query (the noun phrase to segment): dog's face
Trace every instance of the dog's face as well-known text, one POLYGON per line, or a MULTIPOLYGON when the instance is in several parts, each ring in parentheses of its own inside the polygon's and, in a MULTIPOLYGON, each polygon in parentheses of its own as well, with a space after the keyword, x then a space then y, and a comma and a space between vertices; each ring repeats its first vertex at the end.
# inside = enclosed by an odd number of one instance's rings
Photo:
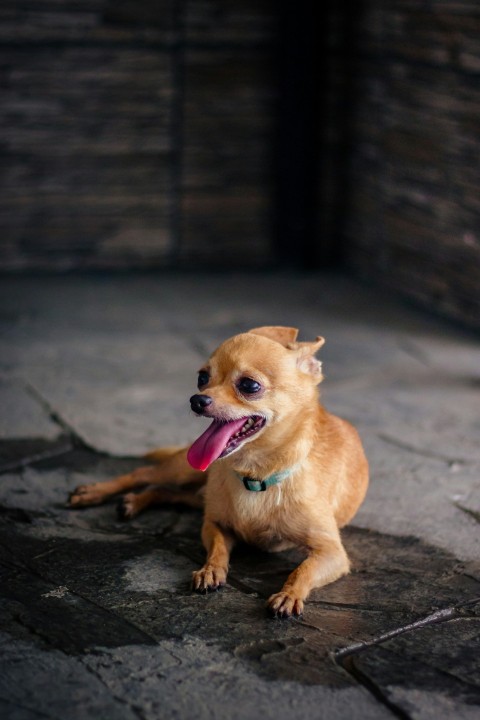
POLYGON ((223 343, 212 355, 207 364, 200 369, 198 376, 198 393, 190 399, 193 411, 214 421, 190 448, 187 457, 193 467, 204 471, 214 461, 237 451, 247 443, 255 441, 273 425, 288 421, 316 398, 316 386, 322 379, 320 362, 314 358, 314 353, 323 345, 324 339, 319 337, 313 343, 296 343, 297 332, 295 328, 273 327, 262 327, 233 337, 223 343))

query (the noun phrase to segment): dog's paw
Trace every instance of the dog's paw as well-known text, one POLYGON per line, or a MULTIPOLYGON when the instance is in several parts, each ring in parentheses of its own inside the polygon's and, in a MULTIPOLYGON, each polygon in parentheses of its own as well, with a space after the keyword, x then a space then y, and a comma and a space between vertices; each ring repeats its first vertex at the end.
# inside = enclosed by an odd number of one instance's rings
POLYGON ((134 493, 128 493, 118 500, 116 508, 118 518, 121 520, 129 520, 136 516, 142 509, 138 500, 138 495, 134 493))
POLYGON ((211 591, 217 590, 226 583, 227 571, 223 568, 206 564, 201 570, 192 572, 192 589, 197 592, 204 593, 211 591))
POLYGON ((82 507, 101 504, 106 498, 100 487, 101 484, 94 483, 89 485, 82 485, 77 487, 70 493, 68 501, 68 506, 73 507, 82 507))
POLYGON ((304 604, 302 600, 294 595, 284 591, 282 591, 271 595, 267 602, 267 607, 270 613, 277 617, 286 618, 293 616, 301 616, 303 613, 304 604))

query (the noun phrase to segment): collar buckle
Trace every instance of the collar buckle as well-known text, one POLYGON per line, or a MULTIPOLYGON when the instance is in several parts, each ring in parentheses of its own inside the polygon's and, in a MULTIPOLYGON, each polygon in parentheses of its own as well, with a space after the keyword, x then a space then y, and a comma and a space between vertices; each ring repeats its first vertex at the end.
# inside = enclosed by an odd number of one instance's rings
POLYGON ((247 490, 256 492, 263 491, 267 491, 267 483, 263 480, 259 480, 253 479, 247 476, 242 477, 244 485, 247 490))
POLYGON ((265 491, 270 487, 274 485, 278 485, 285 479, 291 475, 300 467, 301 463, 299 462, 289 468, 275 472, 271 475, 263 480, 252 478, 248 476, 242 476, 241 473, 236 472, 237 477, 242 480, 244 486, 248 491, 259 492, 265 491))

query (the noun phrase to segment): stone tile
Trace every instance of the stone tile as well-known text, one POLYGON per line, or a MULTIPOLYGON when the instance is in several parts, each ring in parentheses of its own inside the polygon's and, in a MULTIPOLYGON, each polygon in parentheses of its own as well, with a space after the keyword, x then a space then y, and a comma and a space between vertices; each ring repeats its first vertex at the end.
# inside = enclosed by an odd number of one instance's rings
POLYGON ((268 682, 246 668, 241 661, 198 639, 187 637, 177 641, 167 640, 154 647, 119 647, 114 650, 100 649, 80 657, 69 657, 53 649, 46 649, 21 641, 1 645, 7 670, 0 678, 1 707, 5 720, 28 720, 42 716, 61 718, 68 708, 68 716, 78 720, 95 720, 105 718, 132 720, 140 715, 147 720, 178 717, 186 720, 201 720, 213 718, 240 720, 258 716, 281 720, 289 718, 294 720, 318 714, 319 704, 324 718, 342 718, 347 708, 351 720, 383 720, 392 717, 390 712, 371 698, 363 689, 354 687, 337 690, 327 687, 303 687, 300 693, 297 683, 268 682), (32 679, 27 686, 16 682, 18 676, 32 679), (50 686, 55 677, 55 693, 46 693, 44 689, 50 686))
POLYGON ((96 718, 110 718, 117 720, 134 720, 138 717, 133 708, 116 698, 104 685, 101 679, 92 674, 79 658, 65 656, 63 652, 53 648, 39 647, 30 641, 12 641, 10 637, 2 633, 0 646, 2 651, 2 672, 0 676, 0 686, 2 717, 6 720, 28 720, 39 717, 62 718, 66 715, 75 720, 88 720, 96 718), (52 690, 53 679, 55 691, 52 690))
POLYGON ((83 337, 64 340, 53 345, 43 340, 31 342, 31 354, 38 359, 32 365, 27 356, 21 364, 21 372, 45 404, 61 416, 63 421, 81 440, 99 450, 118 455, 142 454, 156 446, 186 442, 195 433, 197 425, 189 407, 188 398, 195 390, 199 358, 182 339, 173 335, 163 336, 161 341, 155 338, 143 339, 141 345, 135 336, 91 339, 87 342, 83 337))
POLYGON ((480 555, 480 539, 475 515, 480 487, 480 468, 478 464, 451 463, 442 459, 427 457, 406 448, 400 448, 379 438, 378 434, 369 430, 361 433, 370 463, 371 479, 367 497, 355 519, 355 523, 362 527, 399 535, 411 535, 423 538, 429 542, 453 553, 461 560, 478 562, 480 555), (468 514, 469 507, 474 515, 468 514))
POLYGON ((363 675, 380 688, 389 702, 408 716, 422 719, 443 717, 447 720, 459 718, 467 720, 477 717, 480 703, 480 667, 478 649, 480 634, 480 618, 474 614, 476 609, 466 607, 463 616, 439 625, 434 625, 400 635, 393 639, 352 655, 342 661, 354 675, 363 675))
POLYGON ((57 440, 62 430, 50 417, 28 390, 24 383, 14 377, 0 376, 0 403, 2 411, 0 415, 0 436, 1 440, 24 439, 57 440))

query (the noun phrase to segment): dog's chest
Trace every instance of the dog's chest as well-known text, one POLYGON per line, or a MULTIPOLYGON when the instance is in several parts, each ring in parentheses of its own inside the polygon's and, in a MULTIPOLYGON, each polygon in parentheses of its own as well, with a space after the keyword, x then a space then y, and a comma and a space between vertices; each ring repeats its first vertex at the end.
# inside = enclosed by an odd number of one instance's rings
POLYGON ((280 549, 288 538, 288 524, 281 485, 271 487, 264 491, 248 491, 238 479, 236 484, 230 485, 230 524, 235 533, 248 543, 258 545, 265 549, 280 549))

